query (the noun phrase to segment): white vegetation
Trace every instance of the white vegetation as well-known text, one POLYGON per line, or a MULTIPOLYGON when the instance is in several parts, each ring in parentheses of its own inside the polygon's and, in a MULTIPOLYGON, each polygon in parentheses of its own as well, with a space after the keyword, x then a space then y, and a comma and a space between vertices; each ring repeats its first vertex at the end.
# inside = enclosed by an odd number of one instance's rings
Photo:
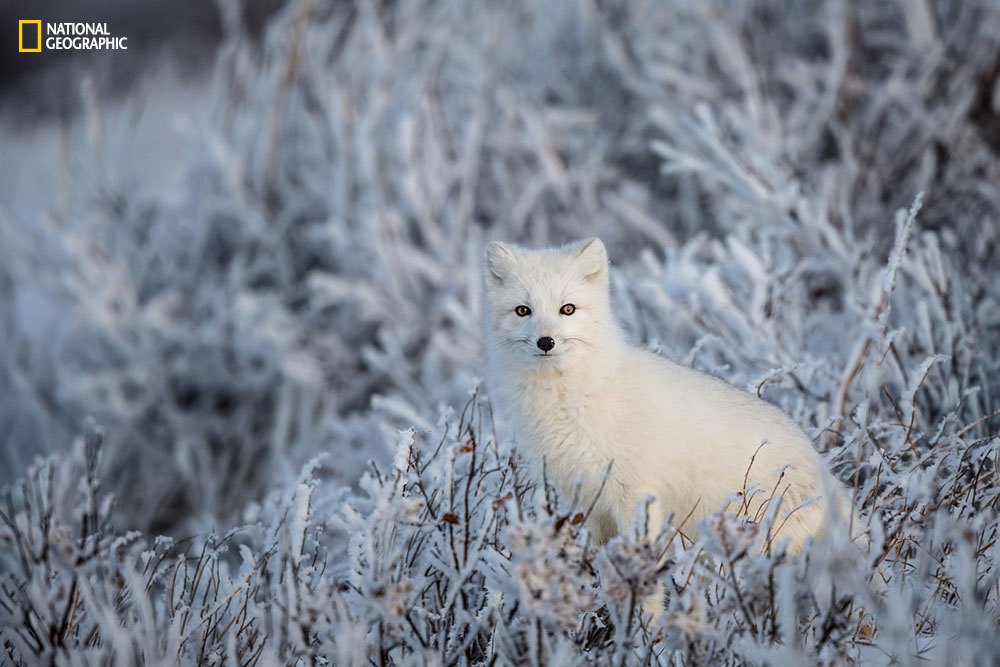
POLYGON ((122 161, 129 135, 89 91, 85 122, 66 136, 67 167, 52 166, 51 196, 0 207, 0 467, 10 485, 0 500, 0 658, 10 664, 415 664, 478 663, 841 664, 848 661, 985 665, 1000 659, 997 432, 1000 421, 1000 100, 1000 9, 990 0, 896 2, 716 3, 598 1, 470 3, 400 1, 391 4, 292 2, 256 46, 235 27, 235 3, 207 98, 210 119, 188 129, 178 181, 149 187, 146 164, 122 161), (758 528, 737 517, 709 517, 694 548, 683 550, 666 535, 624 535, 597 549, 584 528, 589 499, 557 497, 528 477, 477 384, 480 331, 480 259, 486 238, 545 245, 591 235, 609 242, 614 311, 636 340, 766 397, 804 426, 872 532, 870 551, 835 543, 797 557, 749 551, 758 528), (667 588, 666 614, 654 625, 632 606, 659 578, 667 588))

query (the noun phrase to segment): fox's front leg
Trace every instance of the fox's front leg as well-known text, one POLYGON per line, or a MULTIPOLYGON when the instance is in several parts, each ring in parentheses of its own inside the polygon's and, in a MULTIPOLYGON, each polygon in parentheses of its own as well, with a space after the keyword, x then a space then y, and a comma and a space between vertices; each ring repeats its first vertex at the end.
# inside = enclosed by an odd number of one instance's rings
POLYGON ((612 515, 606 512, 595 512, 588 518, 588 523, 594 544, 599 545, 605 545, 610 539, 618 534, 618 527, 612 515))
POLYGON ((654 582, 653 591, 644 598, 641 604, 643 612, 651 614, 651 619, 654 625, 664 612, 665 596, 665 590, 659 570, 666 560, 666 553, 659 553, 660 548, 659 539, 665 528, 665 515, 661 504, 654 499, 651 503, 647 501, 645 515, 646 519, 645 526, 639 526, 640 530, 638 537, 644 538, 651 547, 658 552, 657 569, 654 582))
POLYGON ((639 602, 642 613, 651 614, 654 624, 664 611, 665 588, 660 579, 659 569, 665 561, 665 554, 661 553, 661 546, 659 538, 665 529, 665 514, 662 507, 651 494, 637 497, 631 502, 625 501, 618 508, 616 517, 619 528, 618 532, 635 543, 641 549, 645 546, 657 558, 655 570, 646 570, 644 586, 652 579, 652 591, 644 594, 639 602))

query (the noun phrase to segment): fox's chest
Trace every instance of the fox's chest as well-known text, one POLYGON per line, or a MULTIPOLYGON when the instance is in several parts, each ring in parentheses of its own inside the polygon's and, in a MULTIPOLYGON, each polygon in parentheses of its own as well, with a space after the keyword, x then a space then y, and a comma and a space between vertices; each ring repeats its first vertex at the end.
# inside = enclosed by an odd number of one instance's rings
POLYGON ((615 450, 621 438, 613 418, 606 410, 602 410, 597 397, 578 391, 561 390, 557 387, 536 394, 533 400, 515 407, 514 417, 521 446, 537 465, 544 464, 547 473, 561 486, 582 482, 598 482, 616 456, 615 450))

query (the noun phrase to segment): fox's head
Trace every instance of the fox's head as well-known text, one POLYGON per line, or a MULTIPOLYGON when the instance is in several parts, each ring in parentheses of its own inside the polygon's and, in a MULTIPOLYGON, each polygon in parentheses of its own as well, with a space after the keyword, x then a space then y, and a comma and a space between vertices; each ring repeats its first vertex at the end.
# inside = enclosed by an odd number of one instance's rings
POLYGON ((590 239, 559 248, 531 250, 497 242, 490 243, 486 251, 484 274, 486 290, 486 312, 490 353, 506 362, 531 367, 558 367, 575 358, 579 358, 615 339, 617 329, 610 312, 607 251, 599 238, 590 239))

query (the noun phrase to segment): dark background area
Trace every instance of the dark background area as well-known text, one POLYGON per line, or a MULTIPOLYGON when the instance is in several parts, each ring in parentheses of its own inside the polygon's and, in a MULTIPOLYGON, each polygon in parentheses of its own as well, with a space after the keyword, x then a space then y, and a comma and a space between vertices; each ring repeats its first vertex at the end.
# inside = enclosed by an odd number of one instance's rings
MULTIPOLYGON (((166 65, 176 68, 182 77, 193 76, 209 67, 223 39, 223 23, 218 2, 202 0, 170 0, 163 2, 136 2, 132 0, 101 0, 94 2, 75 0, 43 0, 39 2, 16 2, 5 0, 0 4, 0 22, 3 38, 0 43, 0 103, 12 110, 15 123, 34 123, 57 117, 66 119, 80 110, 78 83, 82 75, 90 75, 103 95, 118 95, 141 83, 142 75, 149 67, 166 65), (95 51, 44 50, 40 53, 18 53, 17 46, 18 20, 39 18, 45 22, 106 22, 112 35, 128 37, 128 50, 95 51)), ((284 0, 252 0, 239 4, 241 33, 245 39, 258 40, 268 19, 285 4, 284 0)))

